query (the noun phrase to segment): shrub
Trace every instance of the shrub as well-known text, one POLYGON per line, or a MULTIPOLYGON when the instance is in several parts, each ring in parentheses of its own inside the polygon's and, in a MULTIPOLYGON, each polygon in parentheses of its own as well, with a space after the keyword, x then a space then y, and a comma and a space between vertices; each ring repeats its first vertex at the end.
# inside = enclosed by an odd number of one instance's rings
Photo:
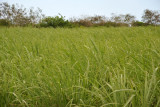
POLYGON ((80 26, 90 27, 93 26, 92 22, 90 20, 84 19, 85 20, 82 19, 80 20, 78 21, 80 22, 78 22, 80 26))
POLYGON ((104 16, 100 16, 96 15, 91 17, 90 15, 90 17, 86 16, 78 19, 74 18, 70 20, 71 23, 76 26, 92 27, 92 26, 96 27, 99 26, 103 26, 105 23, 105 17, 104 16))
POLYGON ((9 26, 9 22, 8 21, 4 19, 0 19, 0 26, 9 26))
POLYGON ((127 27, 128 25, 129 24, 123 23, 118 23, 110 21, 107 21, 104 25, 104 26, 109 27, 127 27))
POLYGON ((55 27, 53 28, 60 27, 72 27, 72 25, 67 19, 66 21, 62 15, 59 16, 51 17, 47 17, 42 20, 40 24, 41 27, 55 27))
POLYGON ((132 23, 132 26, 146 26, 150 24, 148 24, 143 22, 137 21, 136 21, 132 23))

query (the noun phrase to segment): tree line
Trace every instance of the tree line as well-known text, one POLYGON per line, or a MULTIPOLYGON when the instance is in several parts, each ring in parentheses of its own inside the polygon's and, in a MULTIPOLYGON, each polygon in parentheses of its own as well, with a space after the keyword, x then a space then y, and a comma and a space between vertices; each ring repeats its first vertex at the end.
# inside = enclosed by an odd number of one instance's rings
POLYGON ((13 4, 11 5, 6 2, 2 2, 4 3, 0 3, 0 25, 9 26, 24 26, 43 27, 55 27, 53 28, 60 27, 79 27, 83 26, 88 27, 104 26, 109 27, 134 26, 144 26, 153 25, 155 26, 160 25, 160 11, 146 9, 143 14, 142 17, 142 21, 140 21, 136 20, 136 17, 130 14, 122 14, 116 15, 118 14, 111 14, 113 15, 109 18, 108 18, 104 16, 94 15, 96 16, 87 16, 79 18, 71 18, 68 20, 64 19, 66 18, 60 14, 54 17, 46 16, 43 14, 41 9, 39 8, 35 9, 33 8, 27 9, 22 6, 23 5, 13 4))

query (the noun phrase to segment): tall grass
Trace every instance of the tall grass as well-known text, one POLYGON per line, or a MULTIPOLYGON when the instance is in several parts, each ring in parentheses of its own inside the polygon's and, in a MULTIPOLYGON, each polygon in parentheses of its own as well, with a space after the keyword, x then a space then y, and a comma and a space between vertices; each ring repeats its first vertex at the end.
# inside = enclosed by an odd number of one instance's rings
POLYGON ((60 28, 55 29, 49 28, 42 28, 38 29, 34 28, 1 28, 0 31, 0 106, 3 107, 7 106, 10 107, 20 106, 33 107, 51 107, 49 106, 58 107, 90 107, 88 106, 97 107, 160 107, 160 29, 159 27, 111 28, 100 27, 98 28, 72 28, 74 29, 60 28))

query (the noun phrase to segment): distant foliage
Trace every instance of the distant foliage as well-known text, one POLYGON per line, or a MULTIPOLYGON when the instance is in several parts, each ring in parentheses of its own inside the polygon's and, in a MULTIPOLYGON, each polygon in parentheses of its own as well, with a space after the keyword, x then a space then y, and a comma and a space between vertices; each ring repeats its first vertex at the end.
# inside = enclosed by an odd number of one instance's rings
POLYGON ((123 15, 123 14, 118 15, 114 14, 112 14, 112 17, 110 19, 111 21, 117 23, 121 23, 128 24, 128 25, 135 21, 135 16, 128 14, 123 15))
POLYGON ((142 17, 143 22, 151 25, 156 25, 160 24, 160 11, 155 11, 146 9, 144 12, 144 13, 142 17))
POLYGON ((119 23, 121 22, 118 23, 110 21, 107 21, 104 26, 109 27, 127 27, 129 25, 125 23, 119 23))
POLYGON ((12 26, 10 25, 17 26, 21 26, 34 25, 38 23, 39 23, 39 21, 45 16, 42 14, 42 10, 38 8, 37 10, 34 10, 34 8, 31 8, 28 10, 22 6, 19 6, 17 3, 16 5, 14 4, 11 5, 5 2, 1 3, 0 4, 0 19, 1 19, 5 20, 8 24, 8 25, 12 26))
POLYGON ((52 17, 50 16, 46 17, 44 16, 46 15, 42 14, 42 11, 39 7, 36 11, 34 8, 27 9, 17 4, 16 5, 14 4, 11 5, 6 2, 2 2, 1 4, 0 2, 0 25, 3 26, 24 26, 43 27, 54 27, 52 28, 61 27, 70 27, 68 28, 75 27, 96 27, 100 26, 113 27, 121 27, 136 26, 159 25, 160 25, 160 11, 155 11, 146 9, 142 17, 142 22, 138 21, 136 21, 136 17, 130 14, 111 14, 113 15, 109 18, 107 18, 104 16, 97 15, 93 16, 87 16, 79 18, 73 18, 69 20, 66 20, 65 17, 60 14, 58 16, 52 17))
POLYGON ((95 16, 84 17, 80 18, 79 19, 75 18, 70 19, 70 22, 75 25, 88 27, 97 26, 104 26, 106 21, 106 17, 104 16, 95 15, 95 16))
POLYGON ((0 26, 9 26, 9 22, 8 21, 4 19, 0 19, 0 26))
POLYGON ((54 27, 52 28, 61 27, 71 27, 71 25, 69 21, 68 20, 64 20, 66 19, 61 15, 59 13, 59 16, 51 17, 47 17, 42 20, 40 24, 41 27, 54 27))
POLYGON ((148 26, 149 24, 143 22, 137 21, 136 21, 132 23, 132 26, 148 26))
POLYGON ((100 26, 115 27, 130 26, 128 25, 135 21, 135 16, 129 15, 131 14, 127 14, 125 15, 120 15, 116 16, 118 15, 114 15, 109 19, 108 19, 104 16, 95 15, 95 16, 86 17, 77 19, 75 18, 70 20, 71 23, 81 26, 90 27, 100 26))
POLYGON ((71 21, 71 22, 73 25, 82 26, 89 27, 93 26, 92 22, 87 18, 83 18, 85 19, 79 19, 75 21, 71 21))

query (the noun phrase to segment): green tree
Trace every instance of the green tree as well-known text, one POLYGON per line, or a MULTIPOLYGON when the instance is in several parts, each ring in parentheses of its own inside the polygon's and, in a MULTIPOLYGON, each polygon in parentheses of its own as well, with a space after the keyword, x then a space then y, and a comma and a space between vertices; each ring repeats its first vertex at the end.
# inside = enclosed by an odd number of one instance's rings
POLYGON ((60 27, 71 27, 71 25, 68 20, 65 20, 65 17, 60 14, 59 15, 59 16, 52 17, 48 17, 44 18, 40 24, 41 27, 55 27, 53 28, 60 27))

